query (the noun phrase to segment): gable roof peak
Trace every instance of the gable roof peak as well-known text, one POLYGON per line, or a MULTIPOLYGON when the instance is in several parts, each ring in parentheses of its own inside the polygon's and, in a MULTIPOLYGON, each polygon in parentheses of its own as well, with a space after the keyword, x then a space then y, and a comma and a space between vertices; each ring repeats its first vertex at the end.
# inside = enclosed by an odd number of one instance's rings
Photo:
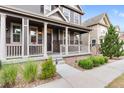
POLYGON ((107 17, 108 22, 110 23, 109 19, 107 15, 107 13, 102 13, 98 15, 91 18, 87 20, 82 23, 84 26, 91 26, 96 24, 100 24, 98 23, 102 24, 100 23, 103 18, 106 17, 107 17))
POLYGON ((69 21, 67 19, 61 11, 59 7, 55 9, 46 15, 48 17, 58 12, 59 14, 60 12, 60 14, 67 23, 69 21))

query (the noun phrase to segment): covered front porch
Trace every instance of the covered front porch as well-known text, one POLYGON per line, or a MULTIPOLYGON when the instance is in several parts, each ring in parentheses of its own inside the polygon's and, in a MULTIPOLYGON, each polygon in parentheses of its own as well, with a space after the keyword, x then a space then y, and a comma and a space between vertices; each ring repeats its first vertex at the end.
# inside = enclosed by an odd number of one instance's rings
POLYGON ((84 44, 82 37, 84 33, 88 33, 84 30, 83 30, 76 28, 63 25, 59 24, 36 19, 18 16, 14 16, 1 13, 0 16, 1 21, 0 22, 0 44, 1 48, 0 59, 2 60, 22 58, 39 57, 46 58, 55 54, 63 56, 72 56, 80 54, 90 53, 89 36, 89 32, 88 35, 87 43, 86 44, 86 40, 84 44))

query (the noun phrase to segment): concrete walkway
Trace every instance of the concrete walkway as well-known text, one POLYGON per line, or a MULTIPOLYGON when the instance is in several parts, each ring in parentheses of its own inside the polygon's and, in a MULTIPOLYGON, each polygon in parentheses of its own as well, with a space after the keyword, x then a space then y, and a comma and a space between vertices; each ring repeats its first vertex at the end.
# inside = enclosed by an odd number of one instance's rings
POLYGON ((95 68, 91 70, 83 71, 83 72, 70 66, 66 64, 57 65, 57 71, 62 77, 62 79, 60 79, 53 81, 49 83, 44 84, 40 86, 37 87, 42 88, 102 88, 104 87, 124 72, 124 60, 119 60, 119 61, 107 64, 100 67, 95 68))

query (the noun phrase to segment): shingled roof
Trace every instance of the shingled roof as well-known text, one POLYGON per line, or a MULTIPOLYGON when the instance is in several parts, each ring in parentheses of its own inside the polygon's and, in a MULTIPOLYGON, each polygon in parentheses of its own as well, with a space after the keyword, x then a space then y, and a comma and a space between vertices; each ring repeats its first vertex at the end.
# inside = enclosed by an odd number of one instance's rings
MULTIPOLYGON (((91 26, 97 24, 102 24, 100 22, 102 18, 106 16, 109 22, 110 22, 106 13, 103 13, 99 15, 91 18, 87 20, 82 23, 84 26, 91 26)), ((104 24, 103 23, 103 25, 104 25, 104 24)))

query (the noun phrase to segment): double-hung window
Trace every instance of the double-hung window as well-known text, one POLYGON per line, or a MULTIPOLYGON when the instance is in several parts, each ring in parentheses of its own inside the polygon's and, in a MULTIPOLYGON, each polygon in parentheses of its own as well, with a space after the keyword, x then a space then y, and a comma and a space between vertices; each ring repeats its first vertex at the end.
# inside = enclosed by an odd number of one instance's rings
POLYGON ((30 43, 32 44, 36 44, 37 42, 37 28, 35 27, 30 27, 30 43))
POLYGON ((63 8, 63 13, 65 17, 66 17, 69 22, 70 20, 70 10, 69 9, 63 8))
POLYGON ((78 13, 74 13, 74 23, 76 24, 80 24, 80 15, 78 13))
POLYGON ((30 44, 42 44, 42 31, 40 31, 39 32, 38 27, 32 26, 30 26, 30 37, 29 35, 30 39, 30 44))
POLYGON ((74 12, 72 11, 70 11, 70 22, 72 22, 73 24, 74 20, 74 12))
POLYGON ((11 42, 14 43, 21 43, 21 33, 22 31, 21 24, 12 23, 11 25, 12 31, 11 30, 12 34, 11 32, 12 37, 11 42))
POLYGON ((44 5, 44 14, 46 14, 50 12, 51 10, 51 5, 44 5))
POLYGON ((96 40, 94 38, 92 41, 92 46, 95 46, 96 44, 96 40))

